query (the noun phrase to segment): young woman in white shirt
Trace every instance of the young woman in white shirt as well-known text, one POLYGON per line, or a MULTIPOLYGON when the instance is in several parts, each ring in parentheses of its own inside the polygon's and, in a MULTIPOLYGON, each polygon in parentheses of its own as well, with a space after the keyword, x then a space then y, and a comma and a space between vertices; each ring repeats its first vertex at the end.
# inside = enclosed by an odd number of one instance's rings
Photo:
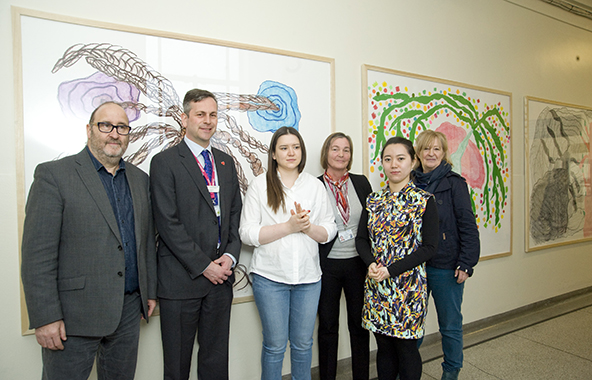
POLYGON ((288 339, 290 342, 292 380, 311 379, 311 372, 313 334, 321 285, 321 271, 319 261, 318 243, 325 243, 334 239, 337 230, 332 209, 328 195, 322 183, 313 176, 303 172, 306 161, 306 150, 302 138, 296 128, 282 127, 275 132, 270 143, 268 161, 268 170, 265 176, 256 177, 251 183, 245 196, 239 232, 243 243, 254 246, 250 272, 253 277, 253 293, 263 327, 262 370, 261 380, 281 380, 283 359, 288 339))

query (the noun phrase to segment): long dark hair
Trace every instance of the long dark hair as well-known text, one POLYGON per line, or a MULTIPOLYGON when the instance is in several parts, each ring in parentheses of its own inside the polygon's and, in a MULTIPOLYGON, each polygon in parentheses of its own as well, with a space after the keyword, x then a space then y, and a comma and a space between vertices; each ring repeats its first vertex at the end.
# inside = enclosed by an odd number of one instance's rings
POLYGON ((301 160, 298 166, 298 172, 301 173, 304 169, 306 162, 306 150, 304 142, 299 132, 294 127, 285 127, 285 126, 278 129, 273 135, 269 146, 268 155, 268 169, 266 174, 267 188, 267 196, 268 206, 271 207, 274 212, 277 212, 281 206, 284 211, 286 210, 285 201, 285 195, 282 184, 277 173, 278 166, 277 161, 273 158, 279 138, 285 135, 295 135, 299 140, 301 152, 301 160))

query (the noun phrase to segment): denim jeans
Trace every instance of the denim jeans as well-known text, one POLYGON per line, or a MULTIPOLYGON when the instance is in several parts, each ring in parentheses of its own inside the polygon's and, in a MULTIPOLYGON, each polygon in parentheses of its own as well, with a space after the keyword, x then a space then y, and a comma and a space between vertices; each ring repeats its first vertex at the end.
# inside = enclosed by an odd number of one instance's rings
POLYGON ((313 336, 317 310, 321 287, 321 282, 293 285, 279 283, 253 273, 253 293, 262 324, 263 336, 263 344, 261 360, 262 366, 261 380, 281 380, 282 365, 287 343, 290 340, 291 360, 291 374, 293 380, 306 380, 311 378, 311 371, 313 336))
POLYGON ((444 356, 444 361, 442 365, 444 372, 453 372, 461 369, 463 362, 463 336, 461 306, 463 297, 464 283, 458 284, 454 276, 455 270, 440 269, 429 266, 426 266, 427 274, 428 292, 430 292, 434 300, 437 314, 439 328, 442 338, 442 348, 444 356))

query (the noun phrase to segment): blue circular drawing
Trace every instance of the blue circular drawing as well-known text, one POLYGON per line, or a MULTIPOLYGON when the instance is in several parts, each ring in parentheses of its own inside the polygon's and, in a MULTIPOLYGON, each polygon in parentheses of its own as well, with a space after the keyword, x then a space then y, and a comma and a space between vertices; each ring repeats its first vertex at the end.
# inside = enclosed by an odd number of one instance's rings
POLYGON ((259 88, 258 95, 266 97, 278 106, 279 110, 275 111, 271 110, 260 110, 252 112, 248 112, 248 116, 249 122, 254 129, 260 132, 274 132, 278 129, 283 126, 293 127, 298 130, 298 124, 301 117, 297 101, 297 96, 294 90, 290 87, 278 82, 268 80, 262 83, 259 88))

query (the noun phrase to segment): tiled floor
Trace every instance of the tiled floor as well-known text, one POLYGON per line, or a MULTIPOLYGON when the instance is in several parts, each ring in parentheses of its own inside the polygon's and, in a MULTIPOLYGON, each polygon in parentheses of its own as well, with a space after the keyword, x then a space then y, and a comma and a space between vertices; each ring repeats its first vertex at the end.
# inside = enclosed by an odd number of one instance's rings
MULTIPOLYGON (((459 380, 492 380, 496 379, 509 380, 592 380, 592 287, 543 301, 472 323, 464 326, 464 366, 459 376, 459 380)), ((433 334, 426 337, 420 351, 424 361, 422 380, 440 380, 442 355, 439 336, 433 334)), ((351 380, 351 362, 348 358, 339 361, 337 380, 351 380)), ((370 378, 376 379, 375 350, 371 354, 370 378)), ((319 380, 318 367, 312 369, 312 379, 319 380)))
MULTIPOLYGON (((464 350, 464 367, 459 376, 460 380, 476 379, 491 380, 495 379, 514 380, 540 380, 549 379, 588 380, 592 379, 592 306, 590 306, 534 325, 470 347, 464 350)), ((424 364, 422 380, 440 379, 441 373, 441 357, 424 364)))

